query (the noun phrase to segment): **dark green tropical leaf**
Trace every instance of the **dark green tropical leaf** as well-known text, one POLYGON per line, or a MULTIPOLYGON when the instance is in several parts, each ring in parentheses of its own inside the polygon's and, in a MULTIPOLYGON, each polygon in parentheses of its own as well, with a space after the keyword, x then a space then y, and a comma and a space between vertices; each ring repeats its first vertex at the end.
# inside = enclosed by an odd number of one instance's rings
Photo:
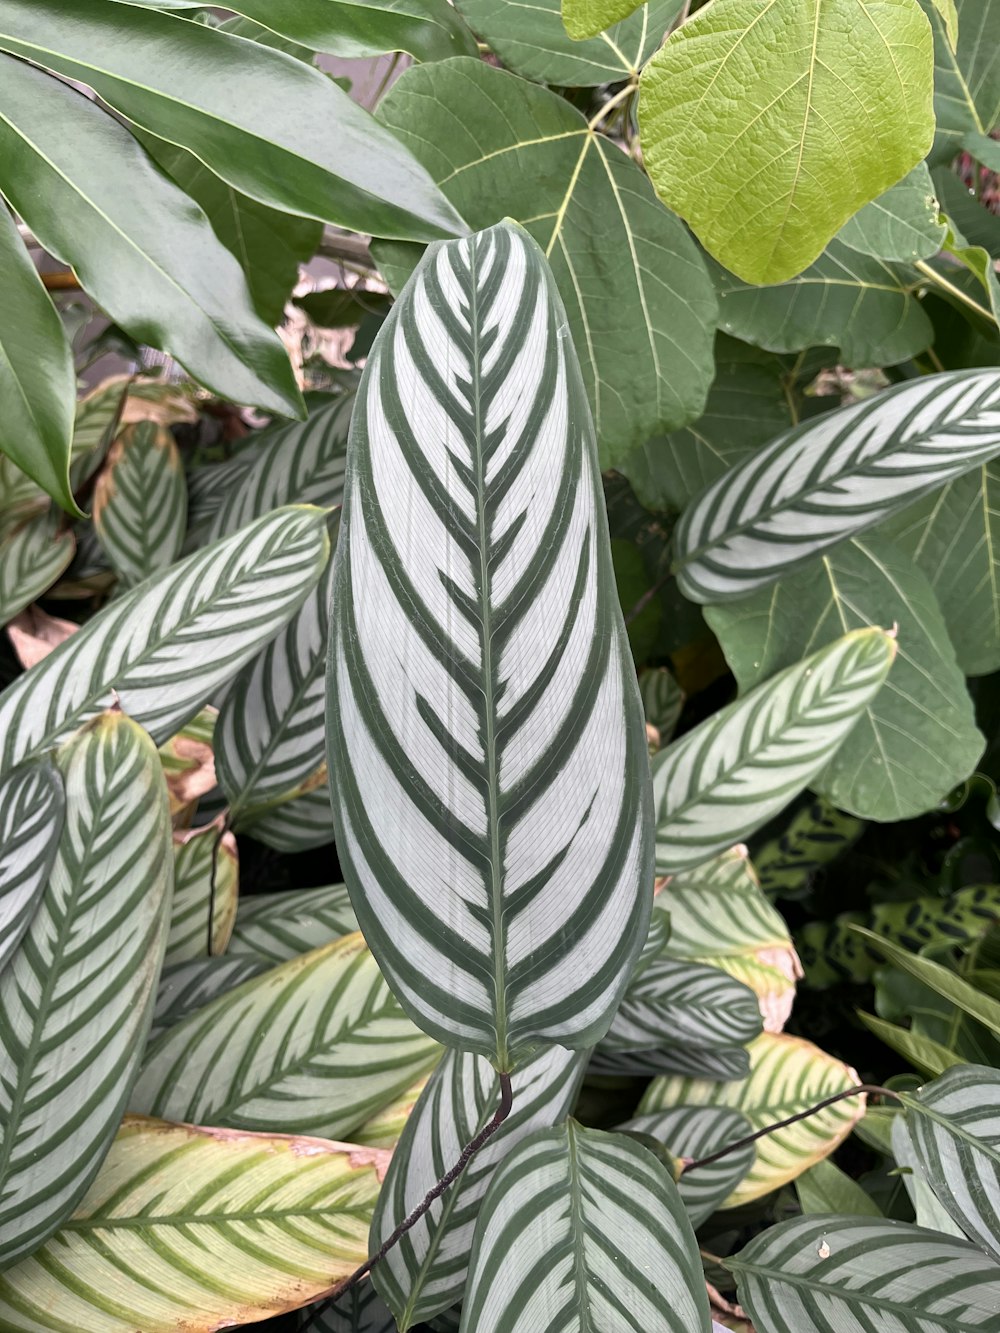
POLYGON ((393 300, 389 294, 370 290, 359 285, 351 288, 333 287, 307 293, 294 299, 294 305, 305 311, 312 323, 325 328, 346 328, 359 326, 368 314, 382 318, 389 313, 393 300))
POLYGON ((837 1213, 881 1218, 882 1214, 878 1206, 861 1185, 828 1158, 815 1165, 798 1177, 795 1185, 802 1211, 806 1215, 837 1213))
POLYGON ((72 530, 64 524, 61 512, 52 507, 39 511, 0 516, 0 625, 6 624, 50 588, 70 565, 76 549, 76 542, 72 530))
POLYGON ((865 827, 863 822, 838 810, 823 798, 817 798, 799 811, 780 835, 755 851, 754 864, 763 892, 773 898, 797 898, 808 892, 817 873, 855 843, 865 827))
POLYGON ((966 135, 970 133, 988 134, 1000 121, 1000 4, 995 0, 956 0, 958 23, 957 49, 949 40, 946 23, 935 0, 920 0, 934 30, 935 68, 935 105, 937 129, 932 162, 948 163, 956 156, 966 135))
POLYGON ((837 239, 852 249, 877 259, 907 263, 929 258, 940 251, 945 241, 947 229, 940 219, 940 210, 928 167, 922 162, 897 184, 863 208, 840 229, 837 239))
POLYGON ((232 935, 226 953, 266 959, 272 964, 288 961, 310 950, 357 931, 358 927, 345 884, 296 891, 254 895, 240 902, 232 935))
POLYGON ((43 760, 21 766, 0 780, 0 972, 8 964, 37 910, 49 879, 65 817, 65 797, 61 775, 51 761, 43 760))
POLYGON ((1000 257, 1000 218, 976 198, 975 194, 956 173, 947 167, 937 167, 932 174, 934 185, 944 211, 971 244, 986 249, 995 257, 1000 257))
POLYGON ((962 1057, 921 1033, 884 1020, 860 1010, 857 1015, 865 1026, 887 1045, 905 1058, 918 1070, 932 1077, 942 1074, 951 1067, 965 1063, 962 1057))
POLYGON ((864 938, 868 945, 884 957, 895 967, 910 975, 988 1028, 993 1033, 1000 1036, 1000 1000, 996 1000, 945 966, 930 959, 912 953, 881 935, 859 926, 852 926, 853 932, 864 938))
MULTIPOLYGON (((679 1106, 663 1111, 640 1115, 620 1128, 649 1135, 661 1142, 673 1158, 691 1162, 705 1158, 750 1136, 754 1132, 751 1122, 739 1112, 725 1107, 697 1106, 679 1106)), ((754 1144, 747 1144, 717 1161, 692 1172, 683 1171, 676 1185, 692 1226, 697 1228, 707 1221, 745 1177, 755 1162, 756 1154, 754 1144)))
POLYGON ((179 452, 170 432, 152 421, 141 421, 121 431, 112 445, 94 491, 93 520, 99 543, 126 587, 139 582, 173 563, 181 551, 187 519, 187 490, 179 452))

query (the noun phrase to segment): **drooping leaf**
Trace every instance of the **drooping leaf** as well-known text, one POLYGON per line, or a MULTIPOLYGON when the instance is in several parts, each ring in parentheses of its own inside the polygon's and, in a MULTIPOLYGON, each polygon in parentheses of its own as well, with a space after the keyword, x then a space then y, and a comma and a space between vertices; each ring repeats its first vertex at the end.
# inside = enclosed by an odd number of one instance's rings
POLYGON ((0 450, 71 514, 82 514, 73 498, 69 475, 75 381, 71 352, 59 315, 43 286, 6 207, 0 204, 0 265, 4 274, 3 320, 0 324, 0 391, 4 404, 4 420, 0 432, 0 450))
POLYGON ((804 569, 740 601, 709 609, 706 614, 742 689, 750 689, 819 644, 832 641, 845 632, 877 624, 895 624, 898 631, 898 656, 884 687, 867 702, 856 727, 810 785, 839 808, 858 816, 885 821, 914 817, 934 807, 973 770, 984 745, 939 606, 925 576, 890 543, 873 535, 841 543, 804 569))
POLYGON ((174 882, 168 938, 164 965, 170 966, 224 952, 234 925, 238 901, 239 866, 236 840, 232 833, 224 830, 220 819, 198 830, 173 834, 174 882))
POLYGON ((773 1333, 798 1333, 812 1327, 890 1329, 905 1333, 988 1333, 1000 1304, 1000 1269, 979 1250, 965 1242, 901 1222, 834 1215, 796 1218, 767 1229, 725 1265, 736 1274, 739 1302, 758 1328, 773 1333))
POLYGON ((711 485, 687 508, 675 533, 679 584, 686 595, 702 603, 742 598, 842 540, 875 525, 905 505, 1000 453, 1000 373, 987 370, 951 372, 925 377, 889 388, 875 397, 794 427, 711 485))
POLYGON ((259 957, 273 963, 282 963, 357 930, 358 926, 345 884, 336 884, 318 888, 254 895, 240 902, 232 935, 226 953, 259 957))
POLYGON ((773 677, 707 719, 652 759, 656 836, 656 867, 659 874, 670 874, 699 865, 761 827, 822 771, 884 684, 896 654, 896 639, 884 630, 854 630, 773 677))
MULTIPOLYGON (((725 1107, 681 1106, 636 1117, 620 1128, 649 1135, 661 1142, 674 1158, 694 1163, 748 1137, 754 1132, 751 1122, 738 1111, 725 1107)), ((754 1164, 756 1155, 753 1143, 729 1153, 716 1162, 689 1173, 684 1171, 677 1182, 677 1188, 692 1226, 697 1228, 711 1216, 740 1183, 754 1164)))
POLYGON ((648 764, 641 704, 612 578, 592 423, 559 300, 538 246, 518 227, 506 224, 431 251, 395 305, 369 357, 352 424, 350 469, 335 580, 330 655, 330 759, 338 853, 362 930, 406 1011, 435 1038, 485 1056, 506 1072, 542 1040, 576 1048, 593 1045, 610 1023, 649 926, 651 869, 648 764))
POLYGON ((246 818, 243 830, 250 837, 279 852, 294 853, 327 845, 334 841, 333 819, 326 767, 324 764, 303 786, 293 798, 260 814, 246 818))
MULTIPOLYGON (((170 352, 192 375, 225 397, 288 415, 298 415, 301 401, 288 358, 279 338, 255 314, 238 261, 216 239, 204 214, 152 164, 126 128, 77 91, 34 67, 4 54, 0 122, 0 167, 8 200, 27 221, 48 253, 74 268, 83 287, 109 315, 139 341, 170 352)), ((9 11, 20 7, 19 0, 4 0, 0 13, 0 49, 9 11)))
POLYGON ((970 133, 988 134, 1000 121, 1000 6, 996 0, 954 0, 958 23, 958 43, 951 42, 948 23, 937 0, 920 0, 934 30, 934 97, 937 125, 932 164, 950 162, 960 150, 963 139, 970 133))
POLYGON ((940 219, 940 210, 927 165, 922 162, 902 180, 863 208, 840 229, 838 239, 852 249, 877 259, 907 263, 936 256, 944 244, 947 229, 940 219))
POLYGON ((187 491, 179 452, 170 432, 148 420, 125 428, 115 439, 94 490, 93 519, 99 542, 125 585, 135 584, 173 563, 179 554, 184 536, 187 511, 187 491))
POLYGON ((354 1286, 344 1295, 326 1303, 321 1308, 311 1307, 300 1314, 300 1327, 310 1333, 397 1333, 397 1326, 391 1313, 377 1292, 372 1281, 368 1279, 354 1286))
POLYGON ((323 513, 306 507, 293 507, 269 514, 233 536, 188 558, 113 602, 0 695, 0 769, 51 746, 110 704, 116 690, 123 708, 160 743, 167 740, 292 616, 325 567, 328 549, 323 513))
POLYGON ((762 1030, 757 998, 750 989, 717 967, 662 956, 653 959, 629 985, 607 1034, 602 1038, 601 1049, 606 1052, 629 1051, 650 1051, 662 1047, 689 1046, 701 1049, 724 1049, 749 1042, 762 1030))
POLYGON ((352 1140, 357 1144, 394 1150, 429 1080, 429 1076, 421 1075, 413 1084, 352 1132, 352 1140))
POLYGON ((905 1058, 917 1069, 932 1077, 943 1073, 953 1066, 965 1063, 962 1057, 923 1034, 884 1020, 860 1010, 857 1015, 865 1026, 887 1045, 905 1058))
POLYGON ((92 86, 106 102, 143 129, 190 150, 239 191, 272 207, 382 236, 427 240, 463 233, 462 220, 411 155, 343 90, 317 69, 251 40, 177 17, 129 5, 95 5, 86 0, 5 0, 0 5, 0 48, 92 86))
POLYGON ((826 1214, 835 1213, 874 1217, 882 1217, 881 1211, 872 1198, 860 1184, 829 1159, 823 1159, 796 1179, 796 1189, 803 1214, 826 1214))
MULTIPOLYGON (((856 1073, 812 1044, 797 1037, 764 1033, 749 1046, 751 1069, 742 1081, 714 1082, 689 1078, 657 1078, 649 1087, 639 1106, 641 1115, 685 1106, 713 1106, 734 1108, 749 1120, 754 1131, 773 1125, 859 1083, 856 1073)), ((866 1099, 861 1095, 842 1101, 787 1128, 775 1132, 756 1142, 756 1161, 746 1177, 727 1199, 726 1207, 734 1207, 760 1197, 795 1179, 801 1172, 828 1155, 841 1143, 864 1113, 866 1099)))
POLYGON ((165 967, 161 975, 157 994, 151 1040, 161 1035, 164 1029, 173 1025, 224 993, 269 970, 270 964, 265 960, 252 955, 228 955, 221 957, 206 957, 165 967))
POLYGON ((316 1297, 350 1273, 365 1259, 367 1228, 385 1161, 378 1151, 285 1134, 261 1135, 173 1124, 131 1116, 126 1119, 97 1178, 72 1219, 40 1251, 0 1275, 0 1324, 20 1333, 130 1333, 197 1333, 265 1318, 316 1297))
POLYGON ((6 624, 50 588, 71 563, 77 545, 72 530, 64 525, 60 510, 50 507, 40 512, 0 517, 0 625, 6 624))
POLYGON ((644 174, 610 141, 590 128, 582 115, 554 93, 479 62, 461 60, 410 69, 398 80, 380 104, 378 117, 410 147, 473 227, 486 227, 509 216, 522 221, 549 259, 581 364, 605 466, 616 464, 654 433, 677 428, 701 414, 713 371, 712 348, 717 306, 702 260, 680 222, 659 205, 644 174))
POLYGON ((792 8, 743 0, 714 0, 672 35, 642 73, 639 117, 644 159, 660 198, 687 220, 708 251, 748 283, 787 281, 811 264, 848 218, 904 177, 929 151, 934 137, 932 33, 915 0, 809 0, 792 8), (859 34, 845 49, 846 32, 859 34))
POLYGON ((8 964, 38 908, 50 875, 65 817, 65 799, 62 778, 50 760, 22 765, 0 780, 0 972, 8 964))
POLYGON ((5 1266, 36 1248, 67 1218, 95 1176, 113 1138, 135 1078, 152 1015, 156 982, 165 946, 172 868, 165 788, 155 748, 139 727, 122 713, 106 713, 89 724, 58 753, 57 762, 66 792, 66 819, 39 905, 17 950, 0 980, 0 1263, 5 1266))
POLYGON ((147 1051, 129 1109, 176 1120, 274 1132, 318 1133, 327 1138, 344 1137, 436 1064, 441 1050, 405 1018, 358 933, 305 954, 229 991, 167 1030, 147 1051))
POLYGON ((585 1129, 571 1120, 558 1127, 537 1132, 514 1149, 497 1172, 479 1211, 461 1326, 462 1333, 512 1333, 526 1327, 563 1329, 568 1333, 589 1333, 604 1328, 641 1333, 710 1333, 711 1319, 693 1231, 666 1167, 648 1150, 626 1136, 585 1129))
MULTIPOLYGON (((499 1167, 530 1134, 561 1122, 572 1108, 584 1070, 586 1056, 554 1046, 524 1064, 512 1077, 513 1109, 503 1126, 476 1155, 436 1208, 411 1230, 377 1267, 373 1280, 403 1331, 449 1308, 463 1297, 476 1221, 489 1185, 499 1167)), ((373 1217, 370 1245, 375 1251, 459 1158, 465 1146, 490 1122, 500 1101, 499 1078, 482 1057, 450 1050, 439 1064, 402 1134, 373 1217)))

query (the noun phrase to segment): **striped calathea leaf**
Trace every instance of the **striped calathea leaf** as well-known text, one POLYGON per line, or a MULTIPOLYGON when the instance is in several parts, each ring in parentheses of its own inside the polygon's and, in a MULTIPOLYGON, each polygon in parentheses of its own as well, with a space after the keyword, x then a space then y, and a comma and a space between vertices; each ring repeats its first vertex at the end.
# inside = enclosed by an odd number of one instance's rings
POLYGON ((173 834, 174 881, 165 964, 170 966, 224 952, 235 922, 239 883, 238 851, 235 837, 224 828, 221 818, 200 829, 173 834))
POLYGON ((180 455, 170 431, 148 419, 122 429, 112 445, 94 491, 93 520, 99 542, 125 586, 135 584, 171 564, 179 555, 184 537, 187 513, 187 491, 180 455))
POLYGON ((719 1049, 709 1049, 691 1046, 663 1046, 650 1050, 608 1051, 602 1042, 595 1049, 587 1070, 592 1076, 625 1076, 650 1078, 665 1075, 678 1075, 699 1080, 718 1081, 732 1081, 744 1078, 749 1073, 750 1061, 746 1046, 732 1046, 719 1049))
POLYGON ((365 1146, 392 1149, 396 1146, 431 1076, 422 1075, 415 1083, 353 1131, 351 1135, 352 1142, 365 1146))
POLYGON ((168 1029, 147 1051, 129 1109, 174 1120, 252 1130, 317 1134, 341 1140, 437 1064, 441 1048, 412 1025, 399 1008, 359 932, 296 958, 230 990, 168 1029))
POLYGON ((11 962, 0 976, 0 1266, 30 1252, 64 1221, 90 1184, 112 1140, 135 1078, 149 1025, 166 938, 172 866, 166 792, 156 750, 147 735, 122 712, 108 712, 93 720, 57 754, 57 763, 66 792, 66 819, 40 904, 11 962))
POLYGON ((171 1124, 129 1115, 120 1129, 102 1168, 72 1218, 36 1253, 0 1275, 0 1327, 19 1333, 159 1333, 191 1333, 249 1323, 295 1307, 328 1290, 365 1260, 368 1224, 386 1162, 386 1154, 311 1138, 255 1134, 171 1124))
POLYGON ((77 543, 71 530, 64 526, 60 511, 53 506, 43 511, 0 515, 0 625, 6 624, 31 603, 46 592, 71 563, 77 543))
POLYGON ((897 651, 894 635, 878 628, 853 631, 791 666, 710 717, 652 758, 652 770, 656 828, 656 870, 663 875, 700 865, 762 826, 808 785, 842 743, 888 675, 897 651))
POLYGON ((358 926, 345 884, 336 884, 312 889, 253 895, 240 902, 232 935, 227 946, 227 954, 255 956, 278 964, 357 930, 358 926))
POLYGON ((248 955, 203 958, 164 967, 158 984, 151 1039, 160 1036, 165 1028, 172 1026, 224 993, 269 970, 270 965, 264 960, 248 955))
POLYGON ((812 1329, 891 1330, 895 1333, 990 1333, 1000 1309, 1000 1267, 981 1250, 961 1240, 898 1221, 829 1215, 800 1217, 766 1230, 726 1264, 736 1275, 739 1301, 757 1329, 772 1333, 801 1333, 812 1329))
MULTIPOLYGON (((522 1065, 512 1077, 513 1111, 494 1136, 475 1154, 463 1174, 373 1270, 373 1281, 392 1311, 402 1332, 444 1311, 462 1298, 477 1215, 497 1167, 531 1134, 561 1121, 571 1109, 583 1076, 587 1055, 552 1047, 522 1065)), ((465 1146, 492 1120, 499 1098, 499 1078, 486 1060, 475 1054, 449 1051, 438 1066, 403 1132, 373 1218, 370 1244, 376 1250, 456 1161, 465 1146)))
POLYGON ((289 799, 256 815, 244 815, 242 831, 255 840, 279 852, 294 853, 330 844, 334 841, 333 820, 326 764, 311 775, 289 799))
POLYGON ((674 535, 679 588, 694 601, 712 603, 742 598, 843 539, 871 527, 902 508, 1000 453, 1000 370, 954 371, 920 378, 885 390, 875 397, 795 426, 710 485, 685 511, 674 535))
POLYGON ((301 1328, 312 1333, 397 1333, 397 1325, 392 1314, 369 1279, 349 1289, 344 1295, 325 1303, 320 1307, 311 1307, 302 1311, 299 1317, 301 1328))
POLYGON ((485 1056, 508 1072, 542 1041, 580 1049, 593 1044, 608 1028, 646 934, 650 914, 651 811, 642 707, 615 590, 591 417, 562 306, 539 248, 517 225, 507 224, 429 250, 386 321, 370 353, 354 413, 331 626, 329 751, 338 851, 359 921, 385 975, 412 1019, 441 1041, 485 1056))
POLYGON ((289 620, 318 579, 327 561, 328 545, 323 512, 307 507, 290 507, 270 513, 233 536, 191 556, 120 597, 0 694, 0 769, 4 769, 66 737, 109 704, 117 693, 123 709, 161 743, 170 737, 289 620))
POLYGON ((605 1329, 651 1333, 709 1333, 712 1322, 694 1234, 668 1170, 652 1152, 626 1136, 585 1129, 570 1120, 559 1126, 534 1133, 507 1156, 491 1183, 477 1220, 461 1326, 462 1333, 517 1333, 529 1329, 560 1329, 570 1333, 593 1333, 605 1329))
POLYGON ((62 779, 54 764, 48 759, 22 765, 0 780, 0 971, 10 959, 29 925, 49 878, 65 816, 65 797, 62 779))

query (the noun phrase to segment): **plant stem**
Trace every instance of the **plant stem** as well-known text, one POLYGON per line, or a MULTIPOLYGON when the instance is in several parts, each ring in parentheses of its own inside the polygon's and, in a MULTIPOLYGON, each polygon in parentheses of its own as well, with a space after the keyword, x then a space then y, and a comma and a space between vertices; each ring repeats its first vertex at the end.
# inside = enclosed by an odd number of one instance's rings
POLYGON ((636 90, 637 85, 635 81, 631 81, 609 99, 591 119, 588 123, 587 129, 592 132, 597 129, 614 109, 633 95, 636 90))
POLYGON ((965 293, 958 287, 953 284, 925 261, 921 260, 915 262, 914 267, 933 283, 947 292, 989 322, 996 323, 993 313, 965 293))
POLYGON ((643 594, 624 617, 624 623, 626 627, 634 621, 646 608, 673 576, 674 570, 670 568, 643 594))

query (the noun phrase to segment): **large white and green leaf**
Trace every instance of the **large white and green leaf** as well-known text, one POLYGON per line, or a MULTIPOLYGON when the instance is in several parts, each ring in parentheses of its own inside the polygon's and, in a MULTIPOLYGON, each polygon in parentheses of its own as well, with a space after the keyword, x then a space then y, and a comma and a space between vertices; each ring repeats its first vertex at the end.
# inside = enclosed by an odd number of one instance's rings
POLYGON ((739 1301, 758 1329, 771 1333, 802 1333, 813 1328, 891 1330, 896 1333, 990 1333, 1000 1306, 1000 1268, 980 1250, 963 1241, 901 1222, 833 1215, 800 1217, 767 1229, 725 1265, 736 1274, 739 1301))
POLYGON ((299 1317, 299 1328, 310 1333, 397 1333, 398 1326, 388 1307, 379 1295, 372 1282, 368 1279, 352 1287, 343 1295, 320 1306, 303 1310, 299 1317))
POLYGON ((77 545, 72 530, 64 525, 59 510, 52 507, 43 511, 24 515, 4 515, 0 520, 0 625, 5 625, 50 588, 71 563, 77 545))
POLYGON ((94 490, 93 521, 99 543, 124 584, 130 586, 169 566, 180 554, 187 518, 187 492, 179 451, 169 431, 148 419, 127 427, 115 438, 94 490))
POLYGON ((745 1045, 711 1049, 692 1046, 667 1046, 641 1051, 609 1051, 599 1044, 591 1057, 589 1074, 599 1077, 619 1077, 624 1076, 650 1078, 675 1075, 709 1081, 733 1081, 743 1079, 749 1072, 750 1060, 745 1045))
POLYGON ((403 1014, 358 933, 298 957, 236 987, 173 1026, 148 1048, 129 1109, 180 1121, 215 1124, 239 1129, 318 1134, 327 1138, 348 1138, 352 1131, 436 1065, 441 1048, 415 1028, 403 1014))
POLYGON ((160 743, 168 739, 289 620, 318 579, 329 555, 324 516, 319 510, 292 506, 266 516, 235 535, 193 555, 114 601, 0 695, 0 769, 51 746, 111 703, 116 692, 124 709, 160 743))
POLYGON ((165 967, 213 955, 220 955, 225 951, 236 917, 239 880, 239 865, 237 843, 232 833, 224 829, 221 819, 192 831, 173 833, 174 879, 165 967))
POLYGON ((221 995, 269 970, 270 964, 265 960, 255 956, 238 954, 233 956, 205 957, 174 965, 165 966, 160 977, 155 1004, 151 1040, 162 1035, 163 1030, 175 1024, 221 995))
POLYGON ((895 657, 896 640, 883 630, 866 629, 852 632, 778 674, 717 713, 658 754, 652 760, 656 832, 656 869, 663 875, 699 865, 749 835, 776 814, 824 768, 883 685, 895 657))
POLYGON ((65 797, 62 778, 52 762, 47 759, 22 765, 0 780, 0 972, 10 960, 37 909, 50 875, 65 817, 65 797))
POLYGON ((862 532, 915 500, 1000 453, 1000 372, 991 370, 949 372, 906 382, 869 399, 793 428, 712 484, 684 513, 675 535, 678 578, 683 592, 697 602, 710 603, 745 597, 849 536, 862 532))
POLYGON ((390 983, 414 1021, 445 1043, 484 1055, 508 1071, 541 1040, 576 1048, 591 1046, 608 1028, 646 934, 651 906, 651 833, 647 755, 642 708, 615 589, 590 413, 561 304, 539 248, 518 226, 504 224, 429 252, 382 328, 369 357, 352 424, 349 476, 336 572, 330 655, 330 758, 338 852, 360 924, 390 983))
MULTIPOLYGON (((901 1176, 912 1207, 916 1224, 965 1241, 970 1238, 952 1217, 931 1187, 921 1159, 914 1146, 910 1127, 904 1114, 897 1114, 892 1118, 890 1141, 891 1153, 901 1176)), ((854 1211, 839 1209, 835 1211, 854 1211)))
POLYGON ((0 1275, 0 1327, 18 1333, 189 1333, 245 1324, 288 1310, 318 1296, 349 1275, 365 1258, 369 1220, 385 1165, 385 1153, 285 1134, 263 1135, 171 1124, 129 1115, 120 1129, 102 1168, 73 1217, 37 1252, 0 1275))
POLYGON ((667 1168, 651 1151, 623 1135, 585 1129, 571 1120, 558 1127, 534 1133, 511 1153, 497 1172, 481 1206, 476 1228, 461 1326, 462 1333, 513 1333, 531 1327, 590 1333, 613 1328, 618 1333, 709 1333, 712 1323, 694 1234, 667 1168))
MULTIPOLYGON (((679 1106, 662 1111, 640 1115, 621 1126, 621 1130, 649 1136, 659 1141, 673 1158, 686 1165, 710 1156, 747 1138, 753 1133, 753 1126, 745 1116, 730 1107, 679 1106)), ((755 1162, 755 1145, 749 1143, 714 1162, 691 1172, 683 1171, 677 1183, 679 1193, 693 1227, 697 1228, 710 1217, 741 1182, 755 1162)))
POLYGON ((112 1140, 134 1082, 149 1025, 166 938, 172 866, 165 785, 154 745, 136 724, 118 711, 97 717, 60 751, 56 759, 66 792, 66 819, 42 898, 15 955, 0 977, 0 1262, 5 1265, 37 1248, 68 1216, 96 1174, 112 1140))
POLYGON ((244 819, 243 831, 252 838, 279 852, 294 853, 330 844, 334 841, 333 816, 325 765, 308 779, 302 790, 291 799, 270 809, 244 819))
POLYGON ((232 935, 227 946, 227 954, 253 956, 279 964, 359 929, 345 884, 335 884, 311 889, 252 895, 240 902, 232 935))
POLYGON ((761 1018, 755 993, 719 968, 663 956, 652 959, 630 983, 609 1030, 600 1043, 602 1051, 651 1051, 661 1047, 688 1046, 710 1050, 746 1044, 761 1032, 761 1018))
MULTIPOLYGON (((554 1046, 522 1065, 512 1076, 513 1110, 501 1127, 478 1152, 440 1201, 382 1260, 373 1273, 374 1284, 392 1309, 401 1332, 433 1317, 462 1299, 476 1220, 488 1187, 499 1165, 533 1132, 561 1122, 572 1108, 584 1071, 587 1056, 554 1046)), ((500 1100, 499 1077, 481 1056, 449 1050, 433 1074, 409 1120, 395 1152, 374 1214, 370 1244, 375 1251, 459 1158, 465 1146, 491 1121, 500 1100)))

